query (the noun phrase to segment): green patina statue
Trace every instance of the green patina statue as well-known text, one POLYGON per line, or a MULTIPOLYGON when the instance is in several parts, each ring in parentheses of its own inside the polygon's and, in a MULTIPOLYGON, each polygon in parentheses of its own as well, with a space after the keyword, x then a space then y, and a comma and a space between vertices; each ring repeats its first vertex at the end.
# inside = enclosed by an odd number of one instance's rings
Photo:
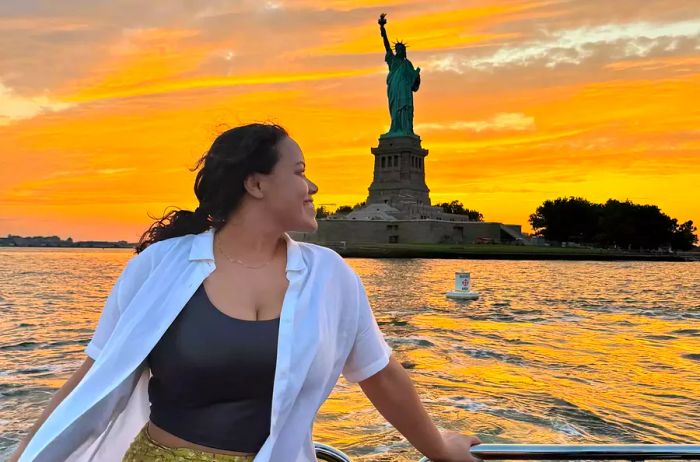
POLYGON ((385 59, 389 68, 389 73, 387 77, 387 90, 391 120, 391 126, 389 132, 382 134, 380 138, 395 136, 412 136, 417 137, 413 130, 413 116, 414 110, 412 93, 418 91, 420 84, 420 67, 414 68, 412 64, 406 57, 406 45, 400 41, 395 42, 395 54, 391 48, 385 28, 387 22, 386 13, 382 13, 379 18, 380 30, 386 52, 385 59))

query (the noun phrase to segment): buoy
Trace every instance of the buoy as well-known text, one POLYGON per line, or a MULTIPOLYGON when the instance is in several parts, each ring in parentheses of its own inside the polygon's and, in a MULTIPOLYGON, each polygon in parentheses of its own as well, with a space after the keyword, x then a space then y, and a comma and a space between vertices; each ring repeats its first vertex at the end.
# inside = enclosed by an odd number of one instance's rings
POLYGON ((455 272, 455 290, 447 292, 446 295, 449 298, 468 300, 475 300, 479 298, 479 293, 471 291, 471 282, 470 273, 462 271, 460 272, 455 272))

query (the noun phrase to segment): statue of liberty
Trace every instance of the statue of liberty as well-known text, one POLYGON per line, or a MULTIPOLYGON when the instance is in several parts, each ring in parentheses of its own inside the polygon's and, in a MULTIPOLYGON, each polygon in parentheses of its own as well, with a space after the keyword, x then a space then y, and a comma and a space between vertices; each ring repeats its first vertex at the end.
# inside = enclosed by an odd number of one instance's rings
POLYGON ((389 69, 389 73, 387 77, 387 92, 389 103, 389 109, 391 117, 391 126, 389 131, 379 137, 381 138, 393 136, 417 136, 413 131, 413 116, 414 110, 412 93, 418 91, 420 84, 420 67, 414 69, 413 64, 406 58, 406 45, 400 41, 395 42, 395 54, 392 50, 384 27, 387 22, 386 13, 382 13, 379 18, 380 30, 386 52, 385 59, 389 69))

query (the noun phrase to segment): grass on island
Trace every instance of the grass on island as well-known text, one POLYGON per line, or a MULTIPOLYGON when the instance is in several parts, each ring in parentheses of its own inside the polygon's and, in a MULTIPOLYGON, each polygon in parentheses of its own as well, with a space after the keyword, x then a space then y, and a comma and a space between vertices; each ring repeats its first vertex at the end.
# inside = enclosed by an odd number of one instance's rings
MULTIPOLYGON (((621 251, 603 249, 568 247, 532 246, 497 244, 462 244, 408 243, 384 243, 380 244, 368 243, 348 243, 345 248, 353 250, 395 250, 399 251, 404 250, 409 250, 454 253, 490 253, 501 254, 505 253, 572 254, 599 254, 622 253, 621 251)), ((321 244, 336 248, 342 248, 342 244, 334 243, 321 244)))
POLYGON ((332 248, 342 256, 365 258, 475 258, 518 259, 545 259, 600 260, 638 260, 661 261, 683 261, 696 259, 684 255, 596 248, 540 246, 511 245, 503 244, 446 244, 424 243, 348 243, 344 245, 339 241, 318 244, 332 248))
POLYGON ((457 251, 479 253, 565 253, 589 254, 592 253, 598 254, 605 253, 613 253, 618 252, 605 249, 582 248, 572 247, 530 246, 518 245, 494 244, 466 244, 462 245, 450 244, 417 243, 411 244, 379 244, 379 246, 385 246, 389 248, 400 248, 450 252, 457 251))

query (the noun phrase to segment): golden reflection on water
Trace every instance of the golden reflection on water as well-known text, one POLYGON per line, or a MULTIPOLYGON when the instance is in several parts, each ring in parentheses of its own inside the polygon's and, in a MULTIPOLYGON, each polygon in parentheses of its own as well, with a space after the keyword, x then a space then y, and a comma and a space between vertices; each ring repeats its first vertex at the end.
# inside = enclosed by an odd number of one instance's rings
MULTIPOLYGON (((357 259, 348 261, 363 279, 378 322, 398 360, 403 363, 429 413, 440 427, 477 435, 485 442, 530 443, 688 443, 700 440, 700 274, 700 263, 471 261, 465 260, 357 259), (471 271, 473 290, 482 294, 478 302, 448 300, 444 294, 453 288, 454 271, 471 271)), ((65 249, 0 249, 0 407, 3 429, 0 438, 0 452, 35 420, 52 392, 77 368, 107 295, 132 250, 65 249)), ((329 399, 321 406, 314 428, 314 439, 345 451, 355 460, 390 461, 416 461, 421 455, 375 410, 358 385, 350 385, 341 377, 329 399)))
MULTIPOLYGON (((399 360, 405 365, 430 414, 440 427, 477 435, 485 442, 530 443, 692 443, 700 439, 700 354, 700 265, 694 263, 560 262, 358 259, 348 261, 363 279, 380 326, 399 360), (450 300, 443 294, 453 288, 454 271, 471 271, 473 290, 481 293, 480 300, 472 302, 450 300)), ((352 433, 358 425, 370 435, 379 430, 385 439, 379 458, 373 445, 341 447, 354 456, 365 453, 368 460, 418 460, 419 456, 393 428, 388 433, 376 412, 357 414, 349 410, 347 419, 325 418, 325 404, 315 425, 315 436, 322 441, 352 433)), ((357 390, 346 398, 365 404, 364 394, 357 390)), ((338 390, 346 385, 341 377, 338 390)))

